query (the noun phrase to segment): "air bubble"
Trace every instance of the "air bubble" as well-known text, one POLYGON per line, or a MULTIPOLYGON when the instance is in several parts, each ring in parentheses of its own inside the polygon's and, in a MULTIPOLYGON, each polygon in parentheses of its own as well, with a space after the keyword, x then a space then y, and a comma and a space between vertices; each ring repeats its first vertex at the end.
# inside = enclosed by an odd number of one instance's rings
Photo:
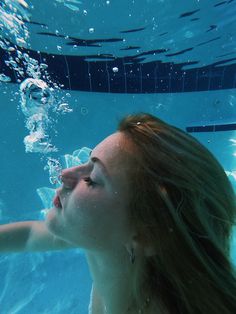
POLYGON ((11 52, 15 51, 15 48, 14 47, 10 47, 9 46, 8 51, 11 52))
POLYGON ((190 31, 186 31, 184 35, 185 38, 190 38, 194 37, 194 33, 190 31))
POLYGON ((0 81, 3 82, 11 82, 11 78, 7 76, 4 74, 0 74, 0 81))
POLYGON ((47 69, 48 67, 48 65, 43 63, 41 63, 40 66, 41 69, 47 69))
POLYGON ((49 157, 47 162, 47 166, 44 167, 44 170, 49 170, 49 179, 51 184, 60 184, 60 178, 62 170, 62 167, 59 161, 56 159, 49 157))
POLYGON ((53 105, 54 98, 48 85, 43 81, 39 79, 28 78, 22 82, 20 86, 21 100, 21 107, 22 111, 27 118, 26 122, 26 126, 30 133, 29 135, 24 138, 24 141, 26 152, 38 152, 43 153, 56 152, 57 148, 52 145, 48 139, 48 135, 45 133, 49 123, 48 112, 53 105))
POLYGON ((57 110, 58 111, 62 113, 63 114, 72 112, 73 110, 70 108, 69 107, 68 103, 63 103, 61 104, 60 104, 57 110))
POLYGON ((86 115, 88 114, 88 109, 85 107, 81 107, 81 114, 85 116, 86 115))
POLYGON ((26 47, 27 46, 26 41, 22 38, 16 38, 16 41, 18 45, 22 47, 26 47))
POLYGON ((118 67, 113 67, 112 69, 114 73, 117 73, 119 71, 118 67))
POLYGON ((4 42, 0 41, 0 47, 5 50, 7 49, 7 47, 4 42))

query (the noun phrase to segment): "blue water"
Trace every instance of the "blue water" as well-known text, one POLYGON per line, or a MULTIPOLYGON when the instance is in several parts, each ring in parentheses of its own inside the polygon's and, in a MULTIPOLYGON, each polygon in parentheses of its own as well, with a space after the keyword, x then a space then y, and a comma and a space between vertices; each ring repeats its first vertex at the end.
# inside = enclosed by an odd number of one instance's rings
MULTIPOLYGON (((39 50, 40 59, 46 52, 51 80, 64 85, 57 94, 58 99, 65 98, 73 112, 58 116, 49 132, 58 151, 53 156, 57 158, 83 147, 93 148, 103 139, 115 131, 118 122, 125 114, 142 111, 151 113, 184 130, 190 126, 219 125, 233 125, 236 121, 235 61, 230 59, 235 58, 234 16, 235 8, 234 1, 225 1, 225 6, 218 1, 206 1, 205 7, 199 7, 197 1, 189 1, 187 6, 171 6, 171 1, 130 1, 110 2, 109 12, 107 6, 99 7, 97 1, 83 2, 80 13, 87 8, 88 14, 79 16, 77 28, 74 19, 75 12, 58 3, 54 7, 48 6, 48 10, 43 10, 47 2, 30 1, 36 6, 32 13, 32 21, 48 25, 47 32, 53 34, 57 28, 64 36, 67 32, 70 37, 93 39, 116 38, 126 33, 126 46, 140 46, 139 51, 122 50, 124 46, 118 46, 117 42, 102 44, 102 47, 88 47, 91 42, 87 41, 85 47, 74 48, 65 44, 61 39, 39 34, 39 27, 45 32, 45 28, 32 24, 28 25, 32 35, 30 39, 32 56, 39 50), (159 72, 154 78, 135 73, 133 78, 126 72, 129 61, 122 71, 116 58, 112 59, 112 67, 109 63, 110 70, 117 62, 120 72, 114 74, 113 80, 104 69, 105 54, 111 54, 124 60, 124 56, 133 57, 138 54, 167 47, 172 54, 194 46, 195 48, 184 54, 178 54, 172 57, 149 54, 147 58, 140 63, 146 70, 145 62, 159 62, 163 64, 171 62, 176 66, 189 60, 200 62, 191 67, 193 77, 199 79, 200 90, 192 87, 190 79, 181 77, 172 79, 173 84, 160 87, 157 81, 162 79, 159 72), (171 35, 160 43, 160 37, 148 28, 158 8, 164 13, 155 17, 160 28, 159 35, 166 32, 171 35), (206 80, 200 80, 194 71, 208 65, 206 80), (93 61, 90 65, 93 85, 82 83, 91 76, 85 76, 88 60, 93 61), (220 36, 219 42, 213 42, 198 51, 196 47, 200 43, 220 36), (116 84, 116 92, 109 91, 107 86, 99 87, 99 80, 116 84), (126 13, 117 25, 111 16, 118 16, 127 5, 126 13), (191 15, 186 22, 185 17, 179 18, 181 14, 201 8, 199 12, 191 15), (88 56, 83 59, 76 59, 68 71, 69 56, 88 56), (211 25, 218 25, 218 32, 210 36, 211 25), (145 27, 144 34, 140 31, 125 33, 120 32, 145 27), (199 19, 196 26, 188 21, 194 17, 199 19), (222 61, 220 71, 214 64, 218 61, 222 61), (88 34, 89 27, 94 27, 96 33, 88 34), (61 65, 62 72, 58 70, 59 58, 63 58, 61 65), (145 87, 153 83, 157 87, 152 90, 145 87), (101 26, 99 14, 103 17, 105 28, 101 26), (63 50, 58 53, 59 40, 63 50), (74 73, 78 74, 80 80, 79 84, 74 73), (181 84, 173 85, 179 78, 181 84), (184 31, 185 37, 181 37, 181 30, 184 31), (213 12, 207 16, 207 9, 213 12)), ((83 253, 79 249, 60 252, 5 254, 0 256, 0 313, 7 314, 47 314, 87 314, 91 284, 91 280, 83 253)), ((16 73, 5 66, 6 51, 1 51, 1 72, 11 77, 11 83, 0 83, 0 210, 1 223, 25 220, 43 219, 41 213, 44 206, 36 191, 40 187, 55 188, 49 181, 48 172, 44 170, 45 162, 40 153, 26 153, 23 139, 28 133, 25 124, 25 118, 19 106, 20 98, 16 73)), ((197 132, 192 134, 215 155, 226 171, 232 174, 236 169, 236 150, 231 139, 236 140, 236 130, 226 128, 222 132, 197 132)), ((233 241, 232 259, 236 262, 236 240, 233 241)), ((231 174, 230 179, 235 188, 236 181, 231 174)), ((136 62, 133 58, 130 63, 136 66, 136 62)))

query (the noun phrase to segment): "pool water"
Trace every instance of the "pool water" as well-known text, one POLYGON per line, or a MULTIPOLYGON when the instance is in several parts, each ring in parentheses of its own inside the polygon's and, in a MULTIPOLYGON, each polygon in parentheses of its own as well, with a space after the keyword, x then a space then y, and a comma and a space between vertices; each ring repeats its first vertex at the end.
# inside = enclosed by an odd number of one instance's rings
MULTIPOLYGON (((0 218, 2 223, 25 220, 43 220, 47 201, 46 193, 40 198, 37 189, 55 190, 59 183, 54 184, 47 165, 49 158, 56 160, 63 166, 63 156, 85 147, 92 148, 107 136, 114 132, 120 118, 129 113, 148 112, 192 134, 212 152, 221 163, 235 188, 236 184, 236 51, 235 47, 236 1, 188 1, 148 0, 73 1, 67 0, 41 1, 5 0, 0 4, 0 110, 1 115, 0 132, 0 218), (29 135, 36 136, 35 132, 43 130, 45 137, 29 148, 29 135), (29 78, 33 81, 32 85, 22 85, 29 78), (21 19, 14 19, 14 7, 21 19), (40 79, 47 85, 39 87, 40 79), (28 108, 24 112, 24 100, 28 108)), ((77 249, 59 252, 1 254, 0 259, 0 312, 4 314, 37 314, 55 313, 86 314, 88 308, 91 280, 82 250, 77 249)), ((236 237, 232 241, 232 258, 236 265, 236 237)))

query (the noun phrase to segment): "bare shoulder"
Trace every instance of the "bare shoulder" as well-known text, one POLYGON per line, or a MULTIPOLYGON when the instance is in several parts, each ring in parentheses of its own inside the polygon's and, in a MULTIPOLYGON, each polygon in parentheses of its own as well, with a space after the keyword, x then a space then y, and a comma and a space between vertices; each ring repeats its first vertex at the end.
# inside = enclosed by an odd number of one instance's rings
POLYGON ((41 251, 60 250, 67 249, 77 247, 59 238, 53 234, 49 231, 45 222, 46 221, 33 221, 31 225, 31 227, 29 237, 26 246, 26 251, 41 251))

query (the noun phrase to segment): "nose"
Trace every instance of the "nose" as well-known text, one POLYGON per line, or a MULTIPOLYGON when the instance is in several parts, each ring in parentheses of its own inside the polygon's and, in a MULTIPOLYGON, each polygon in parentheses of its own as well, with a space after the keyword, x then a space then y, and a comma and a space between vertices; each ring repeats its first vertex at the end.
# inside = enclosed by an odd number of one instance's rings
POLYGON ((70 168, 63 170, 62 171, 60 178, 60 179, 62 182, 64 187, 69 189, 73 189, 77 184, 80 176, 79 174, 78 167, 72 167, 74 168, 70 168))

